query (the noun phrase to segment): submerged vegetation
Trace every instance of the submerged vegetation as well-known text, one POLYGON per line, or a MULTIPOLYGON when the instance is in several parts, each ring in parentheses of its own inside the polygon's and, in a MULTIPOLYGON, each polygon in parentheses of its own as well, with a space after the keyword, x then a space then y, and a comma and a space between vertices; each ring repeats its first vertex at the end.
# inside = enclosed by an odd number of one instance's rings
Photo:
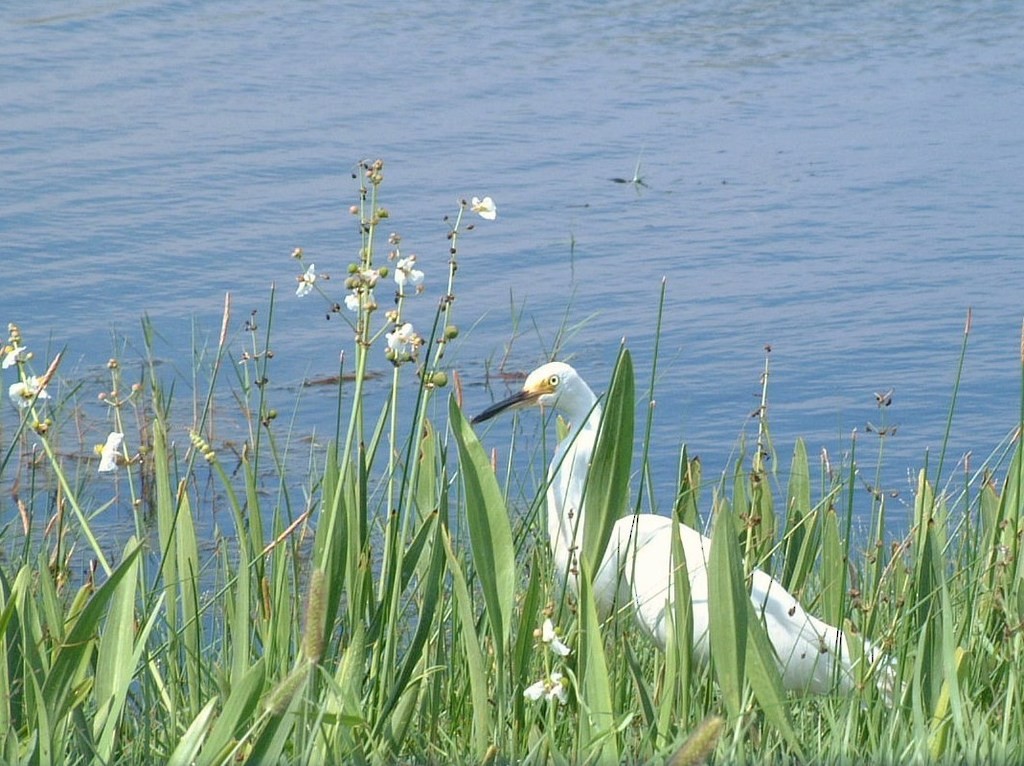
MULTIPOLYGON (((736 627, 713 645, 711 666, 694 663, 687 641, 657 653, 623 614, 599 623, 584 568, 579 598, 568 598, 555 580, 543 522, 545 486, 523 493, 513 457, 488 456, 461 409, 459 381, 445 354, 457 334, 454 296, 460 246, 474 216, 493 221, 498 212, 489 197, 462 203, 447 227, 447 282, 430 327, 417 329, 405 314, 425 280, 415 256, 403 254, 399 235, 381 233, 389 216, 380 199, 383 163, 359 166, 359 252, 340 286, 297 249, 299 298, 319 296, 355 337, 337 378, 337 426, 328 444, 311 446, 308 475, 297 477, 283 456, 292 437, 270 400, 271 329, 245 323, 251 346, 237 358, 229 352, 230 305, 213 353, 196 356, 194 378, 207 394, 183 407, 151 355, 139 380, 130 384, 118 359, 109 362, 109 435, 94 461, 73 455, 75 382, 61 380, 60 356, 41 362, 13 324, 3 351, 4 383, 17 414, 16 427, 0 433, 0 474, 5 496, 0 567, 0 760, 6 763, 423 763, 1005 762, 1024 752, 1024 571, 1021 549, 1024 466, 1019 431, 980 468, 947 478, 941 462, 919 473, 910 532, 897 540, 887 537, 885 494, 871 492, 870 530, 853 538, 854 499, 864 494, 854 451, 843 465, 812 461, 801 441, 794 445, 785 480, 763 456, 773 450, 762 405, 752 448, 712 487, 682 448, 673 513, 682 524, 713 529, 724 592, 740 596, 712 604, 718 623, 736 627), (821 618, 869 638, 888 653, 895 671, 891 700, 867 677, 852 694, 803 697, 783 694, 772 663, 763 661, 763 628, 743 612, 745 572, 765 568, 821 618), (220 442, 213 404, 231 374, 229 385, 244 417, 244 445, 231 451, 220 442), (116 504, 131 508, 133 533, 115 547, 97 531, 98 516, 116 504), (366 388, 374 353, 391 362, 391 379, 378 407, 366 388), (208 540, 202 520, 214 501, 229 508, 230 527, 208 540), (72 551, 92 562, 84 576, 72 566, 72 551), (95 466, 116 482, 97 483, 95 466)), ((632 357, 623 349, 606 397, 619 441, 604 477, 605 497, 628 497, 626 507, 595 501, 589 516, 650 511, 650 421, 636 428, 632 357)), ((546 448, 536 448, 533 475, 542 476, 546 448)))

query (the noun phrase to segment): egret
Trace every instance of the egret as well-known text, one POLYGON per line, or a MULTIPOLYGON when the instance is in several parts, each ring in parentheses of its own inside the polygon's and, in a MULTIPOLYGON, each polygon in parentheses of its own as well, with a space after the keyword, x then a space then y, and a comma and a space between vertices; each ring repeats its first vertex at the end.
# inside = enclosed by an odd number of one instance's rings
MULTIPOLYGON (((673 528, 678 528, 687 567, 692 606, 694 657, 706 663, 710 657, 708 560, 712 541, 692 528, 656 514, 629 514, 616 522, 592 588, 600 618, 605 619, 616 606, 629 608, 641 630, 663 651, 668 641, 673 604, 672 543, 673 528)), ((570 425, 570 432, 558 445, 548 471, 547 503, 549 539, 558 581, 574 584, 578 569, 577 552, 583 540, 584 513, 583 502, 584 486, 603 412, 595 394, 571 365, 551 361, 530 373, 520 391, 488 408, 472 419, 476 425, 507 410, 535 406, 559 412, 570 425)), ((855 686, 855 663, 849 651, 849 638, 840 630, 807 613, 794 596, 763 570, 752 571, 750 597, 773 647, 785 689, 822 694, 835 690, 848 694, 855 686)), ((878 651, 865 640, 864 658, 871 663, 877 658, 878 651)))

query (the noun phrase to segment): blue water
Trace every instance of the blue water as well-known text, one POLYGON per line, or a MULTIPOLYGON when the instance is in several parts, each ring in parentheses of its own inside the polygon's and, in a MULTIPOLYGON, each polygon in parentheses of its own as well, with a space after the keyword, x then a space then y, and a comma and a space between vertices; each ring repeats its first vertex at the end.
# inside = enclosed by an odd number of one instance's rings
MULTIPOLYGON (((657 384, 656 481, 660 506, 669 503, 679 444, 702 457, 707 476, 720 475, 759 397, 764 345, 771 345, 770 418, 783 464, 798 434, 839 462, 856 428, 862 458, 878 447, 864 425, 880 421, 873 394, 895 388, 885 482, 909 502, 908 477, 940 449, 968 308, 974 317, 946 469, 969 451, 975 467, 1016 423, 1019 399, 1024 240, 1024 5, 1013 1, 965 4, 678 2, 365 5, 339 2, 153 2, 14 4, 0 11, 0 258, 0 321, 16 321, 36 352, 68 347, 63 386, 83 380, 100 391, 104 366, 123 336, 137 350, 144 313, 162 330, 159 351, 187 388, 192 320, 215 340, 225 291, 233 294, 232 351, 246 349, 245 320, 253 309, 265 317, 270 286, 278 284, 273 392, 289 408, 303 380, 333 374, 350 335, 313 298, 295 299, 292 249, 301 245, 319 270, 341 275, 358 248, 351 171, 364 156, 386 159, 384 194, 394 226, 427 275, 427 292, 410 310, 424 324, 443 289, 446 223, 461 197, 492 195, 500 212, 493 224, 481 220, 461 244, 455 310, 464 331, 450 360, 464 379, 468 409, 476 411, 507 391, 485 387, 485 372, 512 346, 507 367, 526 371, 547 357, 562 323, 577 327, 561 349, 597 388, 605 386, 622 337, 635 355, 642 390, 649 375, 661 279, 667 279, 657 384), (645 185, 612 182, 632 179, 638 165, 645 185)), ((330 430, 334 417, 328 393, 305 392, 295 414, 298 433, 330 430)), ((103 441, 106 411, 85 390, 86 443, 103 441)), ((498 423, 485 439, 504 449, 509 425, 498 423)))

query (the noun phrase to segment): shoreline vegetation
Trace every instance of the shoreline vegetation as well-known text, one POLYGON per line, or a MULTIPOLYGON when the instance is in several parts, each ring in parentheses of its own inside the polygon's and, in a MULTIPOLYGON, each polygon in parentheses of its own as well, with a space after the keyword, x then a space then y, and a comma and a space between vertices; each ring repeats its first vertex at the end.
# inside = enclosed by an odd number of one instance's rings
MULTIPOLYGON (((192 400, 183 403, 151 351, 156 330, 144 321, 144 373, 131 382, 121 359, 109 360, 108 436, 87 459, 73 449, 82 438, 75 406, 84 384, 62 378, 61 353, 40 360, 14 323, 2 351, 3 382, 17 419, 0 431, 0 475, 5 509, 0 536, 0 759, 8 764, 118 763, 221 764, 236 763, 984 763, 1017 761, 1024 750, 1024 565, 1024 462, 1019 428, 980 466, 946 464, 944 449, 919 472, 909 533, 893 540, 887 533, 887 497, 862 478, 883 465, 859 465, 854 447, 841 463, 813 460, 800 440, 787 460, 777 453, 768 429, 768 356, 755 436, 740 447, 732 469, 713 483, 682 447, 671 513, 735 553, 717 576, 738 599, 714 602, 715 623, 736 627, 714 639, 710 665, 696 662, 685 639, 660 652, 643 640, 626 612, 599 623, 584 570, 578 597, 567 597, 555 579, 546 535, 544 470, 562 423, 536 444, 484 447, 462 410, 460 378, 445 356, 458 336, 456 289, 460 250, 476 225, 491 225, 499 211, 490 197, 464 199, 447 222, 445 285, 431 322, 415 327, 407 307, 422 297, 426 266, 404 249, 381 197, 384 163, 364 160, 354 174, 359 241, 353 263, 318 264, 298 248, 295 299, 323 301, 345 347, 336 376, 315 383, 338 390, 329 441, 310 443, 307 476, 290 475, 296 438, 267 388, 273 365, 273 293, 266 322, 245 321, 246 350, 235 356, 228 298, 216 347, 195 350, 192 400), (762 655, 763 625, 743 619, 747 572, 764 568, 823 620, 869 639, 892 659, 892 694, 881 694, 866 664, 852 694, 787 695, 762 655), (99 517, 114 506, 130 508, 132 531, 115 547, 101 537, 99 517), (220 419, 237 416, 214 402, 226 386, 242 417, 242 444, 225 446, 220 419), (371 357, 390 361, 390 381, 379 375, 380 404, 366 390, 371 357), (867 487, 872 503, 867 533, 854 535, 854 504, 867 487), (210 540, 202 520, 214 502, 225 508, 210 540), (71 562, 90 561, 84 575, 71 562)), ((597 503, 588 515, 651 512, 650 428, 653 385, 636 399, 631 353, 622 348, 604 406, 618 415, 619 457, 607 479, 609 496, 628 496, 626 508, 597 503)), ((886 395, 879 394, 879 444, 884 446, 886 395)), ((687 609, 679 608, 673 630, 687 636, 687 609)), ((953 387, 946 434, 957 405, 953 387)))

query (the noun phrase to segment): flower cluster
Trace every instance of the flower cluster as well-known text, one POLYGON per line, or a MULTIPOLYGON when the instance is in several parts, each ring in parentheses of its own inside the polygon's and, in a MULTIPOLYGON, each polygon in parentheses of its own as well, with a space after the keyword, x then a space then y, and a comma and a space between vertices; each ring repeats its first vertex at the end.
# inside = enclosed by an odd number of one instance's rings
POLYGON ((117 358, 110 358, 106 365, 111 377, 111 385, 109 389, 100 392, 97 397, 100 402, 106 405, 114 422, 114 426, 103 443, 94 445, 94 451, 100 460, 98 469, 99 473, 113 473, 120 467, 130 466, 141 461, 141 453, 137 452, 133 457, 125 445, 125 433, 123 411, 125 407, 137 408, 144 388, 139 382, 126 387, 123 380, 121 364, 117 358))
POLYGON ((33 403, 52 398, 46 388, 48 376, 41 377, 30 374, 27 370, 27 363, 34 357, 23 344, 19 327, 14 324, 8 324, 9 335, 7 343, 2 347, 2 362, 0 362, 0 369, 17 368, 19 379, 8 387, 9 398, 14 406, 20 410, 28 409, 33 403))
POLYGON ((32 375, 10 385, 8 391, 10 400, 18 409, 24 409, 28 407, 34 402, 40 400, 47 400, 51 398, 39 376, 32 375))
POLYGON ((346 279, 345 286, 350 291, 344 301, 346 308, 357 314, 363 308, 368 311, 374 311, 377 307, 373 294, 373 289, 382 275, 382 271, 370 268, 360 268, 354 264, 350 266, 350 276, 346 279))
POLYGON ((405 322, 400 325, 396 324, 395 330, 386 334, 387 348, 385 352, 388 359, 398 366, 403 362, 414 360, 417 356, 418 350, 423 343, 423 339, 416 333, 411 323, 405 322))
POLYGON ((414 268, 416 261, 416 255, 410 255, 410 256, 399 259, 396 264, 394 279, 398 287, 399 295, 406 296, 405 289, 407 285, 414 288, 418 293, 422 291, 422 284, 424 276, 423 272, 414 268))
MULTIPOLYGON (((543 677, 525 689, 523 693, 527 700, 534 701, 545 700, 549 701, 556 700, 563 705, 567 703, 569 690, 569 680, 562 672, 550 670, 550 663, 546 657, 545 665, 547 669, 543 677)), ((540 628, 534 631, 535 637, 539 639, 542 646, 546 646, 550 653, 558 658, 564 658, 570 654, 571 650, 560 638, 550 617, 546 617, 540 628)))
POLYGON ((524 690, 524 697, 530 701, 538 701, 542 699, 549 701, 556 700, 561 704, 566 704, 568 700, 568 680, 559 672, 555 671, 546 677, 536 682, 524 690))
POLYGON ((3 353, 2 369, 8 369, 20 363, 27 361, 31 356, 27 351, 25 347, 21 345, 8 345, 3 347, 3 353))
MULTIPOLYGON (((393 264, 376 267, 374 263, 374 231, 390 214, 376 203, 376 191, 382 179, 383 162, 361 162, 360 166, 370 186, 361 186, 361 204, 351 206, 348 212, 358 217, 363 238, 358 260, 348 266, 344 297, 339 303, 328 297, 321 284, 330 277, 317 271, 314 263, 305 264, 303 248, 295 248, 291 254, 304 268, 297 276, 296 296, 302 298, 316 291, 329 301, 331 307, 327 317, 338 314, 345 318, 356 332, 357 341, 362 348, 368 348, 382 335, 386 343, 384 354, 396 367, 410 361, 416 361, 425 342, 405 316, 404 300, 423 293, 425 274, 419 267, 416 254, 403 255, 400 248, 401 236, 393 231, 387 238, 391 249, 386 259, 393 264), (396 285, 394 307, 386 312, 386 325, 372 329, 369 318, 379 307, 374 292, 382 278, 390 275, 396 285), (343 311, 343 307, 357 317, 351 320, 343 311)), ((474 196, 469 204, 462 198, 458 221, 468 208, 487 220, 496 220, 497 210, 494 201, 489 195, 482 198, 474 196)), ((442 310, 447 310, 453 299, 451 283, 455 268, 455 240, 459 232, 459 222, 449 231, 450 253, 448 293, 442 301, 442 310)), ((453 324, 445 321, 435 354, 435 362, 443 356, 445 345, 459 333, 453 324)), ((447 383, 443 372, 435 371, 426 380, 427 386, 440 387, 447 383)))
POLYGON ((560 639, 550 618, 546 618, 544 621, 540 630, 540 638, 542 643, 548 646, 553 653, 560 657, 568 656, 571 652, 570 648, 560 639))

